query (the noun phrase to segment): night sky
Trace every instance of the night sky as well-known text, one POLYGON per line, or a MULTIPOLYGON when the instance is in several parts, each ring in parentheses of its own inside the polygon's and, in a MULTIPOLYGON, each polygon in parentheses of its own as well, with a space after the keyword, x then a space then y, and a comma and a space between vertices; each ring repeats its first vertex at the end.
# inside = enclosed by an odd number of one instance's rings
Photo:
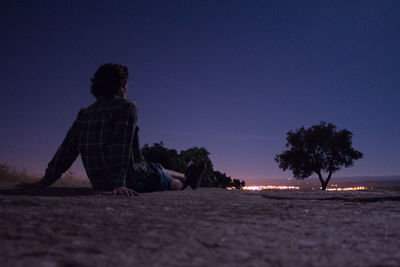
MULTIPOLYGON (((282 172, 274 161, 274 155, 285 150, 286 133, 303 125, 309 127, 323 120, 352 131, 354 148, 364 153, 364 158, 356 162, 354 167, 340 171, 338 176, 389 175, 400 175, 400 74, 400 0, 332 1, 190 1, 2 1, 0 5, 0 161, 38 173, 43 172, 81 108, 96 101, 89 91, 90 79, 100 64, 111 62, 129 66, 128 98, 136 102, 139 110, 140 139, 142 144, 163 141, 166 147, 180 150, 196 146, 206 147, 210 151, 214 168, 234 177, 247 180, 266 178, 289 178, 292 173, 282 172)), ((71 168, 78 172, 83 171, 80 160, 71 168)))

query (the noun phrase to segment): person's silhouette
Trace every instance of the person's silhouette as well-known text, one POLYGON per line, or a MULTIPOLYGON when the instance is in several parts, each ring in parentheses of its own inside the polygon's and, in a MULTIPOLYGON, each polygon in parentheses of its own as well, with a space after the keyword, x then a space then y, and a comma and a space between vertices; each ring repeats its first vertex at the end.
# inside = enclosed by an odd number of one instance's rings
POLYGON ((25 188, 39 188, 48 187, 60 178, 62 174, 68 170, 80 153, 88 177, 94 189, 105 190, 111 190, 118 195, 137 195, 137 192, 145 192, 183 189, 189 184, 194 190, 198 187, 205 169, 205 165, 190 166, 185 174, 163 168, 160 164, 147 162, 142 155, 139 143, 137 121, 137 109, 135 103, 126 100, 128 77, 128 68, 122 65, 109 63, 100 66, 91 81, 91 92, 96 98, 96 102, 86 108, 81 109, 76 119, 58 150, 49 164, 44 177, 38 182, 18 185, 25 188))

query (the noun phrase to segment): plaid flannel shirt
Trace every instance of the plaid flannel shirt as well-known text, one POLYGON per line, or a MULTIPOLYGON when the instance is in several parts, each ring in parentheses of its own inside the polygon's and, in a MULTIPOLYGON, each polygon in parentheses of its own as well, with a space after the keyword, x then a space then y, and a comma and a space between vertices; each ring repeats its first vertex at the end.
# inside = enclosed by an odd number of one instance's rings
MULTIPOLYGON (((60 178, 63 173, 68 170, 76 158, 80 153, 88 177, 93 187, 99 189, 111 189, 118 186, 126 186, 128 172, 135 169, 134 162, 140 162, 142 159, 138 139, 135 145, 134 139, 137 134, 137 129, 136 125, 137 117, 137 109, 135 104, 131 102, 115 96, 111 98, 99 99, 93 104, 87 108, 80 110, 77 118, 68 132, 64 140, 49 164, 42 182, 48 185, 53 183, 60 178)), ((145 168, 146 164, 141 167, 145 168)))

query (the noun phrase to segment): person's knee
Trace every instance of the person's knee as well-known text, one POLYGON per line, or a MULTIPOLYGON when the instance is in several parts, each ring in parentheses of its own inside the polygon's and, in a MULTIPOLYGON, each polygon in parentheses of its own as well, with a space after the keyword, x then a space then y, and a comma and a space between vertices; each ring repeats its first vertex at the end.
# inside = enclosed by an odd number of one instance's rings
POLYGON ((171 181, 171 190, 179 190, 183 187, 183 183, 180 180, 172 178, 171 181))

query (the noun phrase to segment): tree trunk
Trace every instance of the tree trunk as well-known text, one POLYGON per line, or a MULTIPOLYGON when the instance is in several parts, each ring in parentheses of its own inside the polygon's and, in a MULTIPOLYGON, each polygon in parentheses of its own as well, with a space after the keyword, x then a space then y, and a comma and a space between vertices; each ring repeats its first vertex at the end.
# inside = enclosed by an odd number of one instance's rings
POLYGON ((325 190, 326 189, 326 185, 324 180, 320 171, 316 172, 318 176, 321 183, 322 190, 325 190))
POLYGON ((329 172, 328 176, 326 180, 324 180, 320 171, 316 172, 318 175, 319 179, 321 183, 321 186, 322 190, 326 190, 327 187, 332 175, 332 172, 329 172))
POLYGON ((322 184, 322 190, 324 190, 325 192, 327 185, 327 184, 328 183, 324 182, 322 184))
POLYGON ((322 190, 325 190, 331 178, 332 174, 332 172, 329 172, 328 176, 325 182, 325 189, 322 190))

